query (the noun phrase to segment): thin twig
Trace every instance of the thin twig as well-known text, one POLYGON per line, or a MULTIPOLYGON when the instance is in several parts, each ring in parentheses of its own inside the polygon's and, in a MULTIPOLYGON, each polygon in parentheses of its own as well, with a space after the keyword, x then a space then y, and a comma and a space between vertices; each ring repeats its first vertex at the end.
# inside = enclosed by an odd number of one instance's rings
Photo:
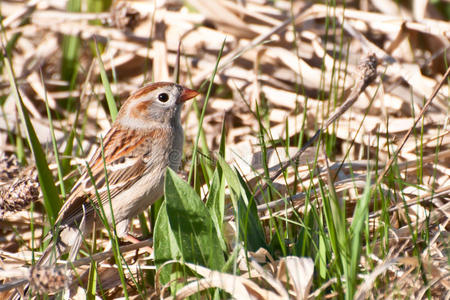
MULTIPOLYGON (((101 261, 113 256, 114 255, 112 251, 104 251, 106 252, 97 253, 93 255, 90 257, 85 257, 77 260, 72 263, 73 267, 77 267, 91 263, 91 261, 101 261)), ((121 253, 125 253, 128 252, 145 247, 152 246, 153 244, 153 239, 150 238, 140 242, 133 244, 122 246, 119 249, 121 253)))
POLYGON ((379 185, 389 170, 392 164, 397 157, 409 137, 419 121, 421 119, 440 89, 450 73, 450 67, 449 67, 441 80, 434 90, 433 92, 423 107, 421 111, 417 117, 416 118, 414 123, 410 128, 406 134, 404 136, 397 150, 393 155, 386 165, 385 168, 378 178, 377 183, 377 185, 379 185))
MULTIPOLYGON (((93 261, 101 261, 113 256, 114 255, 112 251, 104 251, 106 252, 97 253, 89 257, 85 257, 68 264, 73 267, 77 267, 89 264, 93 261)), ((122 254, 128 252, 145 247, 152 246, 153 244, 153 239, 150 238, 140 242, 133 244, 122 246, 119 249, 122 254)), ((28 283, 29 279, 22 278, 15 281, 3 284, 0 284, 0 292, 8 291, 9 290, 23 285, 28 283)))

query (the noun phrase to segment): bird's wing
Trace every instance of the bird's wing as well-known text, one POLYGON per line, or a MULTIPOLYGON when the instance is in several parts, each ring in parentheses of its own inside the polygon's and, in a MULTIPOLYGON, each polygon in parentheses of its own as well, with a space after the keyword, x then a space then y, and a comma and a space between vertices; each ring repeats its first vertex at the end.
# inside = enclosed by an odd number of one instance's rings
POLYGON ((107 203, 117 195, 127 189, 148 171, 153 167, 148 164, 148 156, 151 155, 152 143, 149 134, 138 139, 133 131, 117 129, 113 127, 104 139, 103 148, 99 147, 90 162, 88 168, 74 186, 68 199, 60 210, 56 224, 70 226, 80 222, 83 215, 88 216, 93 213, 94 209, 90 202, 98 203, 98 198, 103 205, 107 203), (107 177, 104 174, 106 169, 107 177))

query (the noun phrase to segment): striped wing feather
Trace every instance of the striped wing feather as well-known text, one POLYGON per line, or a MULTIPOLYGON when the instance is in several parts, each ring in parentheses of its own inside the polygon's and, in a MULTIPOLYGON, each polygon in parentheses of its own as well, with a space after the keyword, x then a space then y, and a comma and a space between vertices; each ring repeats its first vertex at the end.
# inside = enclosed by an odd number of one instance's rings
POLYGON ((115 126, 109 131, 104 140, 103 147, 103 155, 101 147, 99 147, 90 162, 89 167, 91 174, 86 170, 83 175, 77 182, 73 188, 70 196, 61 209, 56 224, 71 226, 79 222, 84 214, 88 215, 93 213, 94 209, 90 204, 91 201, 98 202, 97 193, 102 204, 104 205, 117 195, 128 188, 147 171, 148 166, 144 159, 151 151, 151 139, 152 133, 137 139, 134 131, 128 130, 121 130, 119 126, 115 126), (105 176, 105 165, 107 172, 107 182, 105 176), (85 208, 83 213, 83 204, 85 208), (145 151, 141 151, 144 147, 145 151))

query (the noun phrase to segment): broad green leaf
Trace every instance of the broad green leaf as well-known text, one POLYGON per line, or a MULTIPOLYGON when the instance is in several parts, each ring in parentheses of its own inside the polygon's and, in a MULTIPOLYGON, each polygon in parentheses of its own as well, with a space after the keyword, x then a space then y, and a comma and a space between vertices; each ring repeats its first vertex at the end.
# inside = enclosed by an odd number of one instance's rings
MULTIPOLYGON (((164 263, 171 260, 182 261, 183 256, 178 246, 177 241, 171 228, 170 225, 166 207, 166 202, 163 201, 159 210, 154 230, 154 244, 155 264, 159 270, 164 263)), ((171 290, 174 295, 178 289, 182 288, 183 284, 178 281, 178 279, 193 276, 192 272, 183 268, 183 267, 178 264, 172 263, 164 266, 162 270, 160 270, 159 277, 160 283, 164 285, 171 282, 171 290)))
MULTIPOLYGON (((163 202, 159 210, 159 211, 154 230, 154 244, 155 264, 159 269, 165 262, 173 259, 178 260, 182 257, 180 250, 178 247, 177 242, 170 227, 168 214, 167 216, 166 204, 167 203, 163 202)), ((172 270, 171 265, 167 265, 160 273, 160 280, 163 285, 170 281, 171 277, 172 270)))
POLYGON ((168 169, 165 180, 165 190, 166 208, 170 226, 184 261, 199 264, 215 270, 220 270, 223 266, 225 262, 224 257, 218 236, 211 217, 206 207, 194 190, 173 171, 168 169))

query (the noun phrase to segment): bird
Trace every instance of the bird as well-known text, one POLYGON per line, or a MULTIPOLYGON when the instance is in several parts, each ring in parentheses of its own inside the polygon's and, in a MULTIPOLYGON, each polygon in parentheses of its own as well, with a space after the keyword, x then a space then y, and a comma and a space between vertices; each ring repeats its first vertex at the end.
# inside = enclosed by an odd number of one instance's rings
POLYGON ((61 208, 50 236, 51 241, 36 264, 36 266, 45 266, 54 264, 61 255, 70 251, 69 257, 75 258, 83 238, 93 231, 94 226, 104 226, 106 222, 115 229, 118 237, 127 236, 130 220, 163 196, 165 172, 168 167, 177 171, 181 164, 184 136, 180 115, 184 102, 200 94, 196 91, 175 83, 167 82, 155 82, 142 87, 130 95, 121 107, 115 120, 78 180, 73 187, 66 201, 61 208))

